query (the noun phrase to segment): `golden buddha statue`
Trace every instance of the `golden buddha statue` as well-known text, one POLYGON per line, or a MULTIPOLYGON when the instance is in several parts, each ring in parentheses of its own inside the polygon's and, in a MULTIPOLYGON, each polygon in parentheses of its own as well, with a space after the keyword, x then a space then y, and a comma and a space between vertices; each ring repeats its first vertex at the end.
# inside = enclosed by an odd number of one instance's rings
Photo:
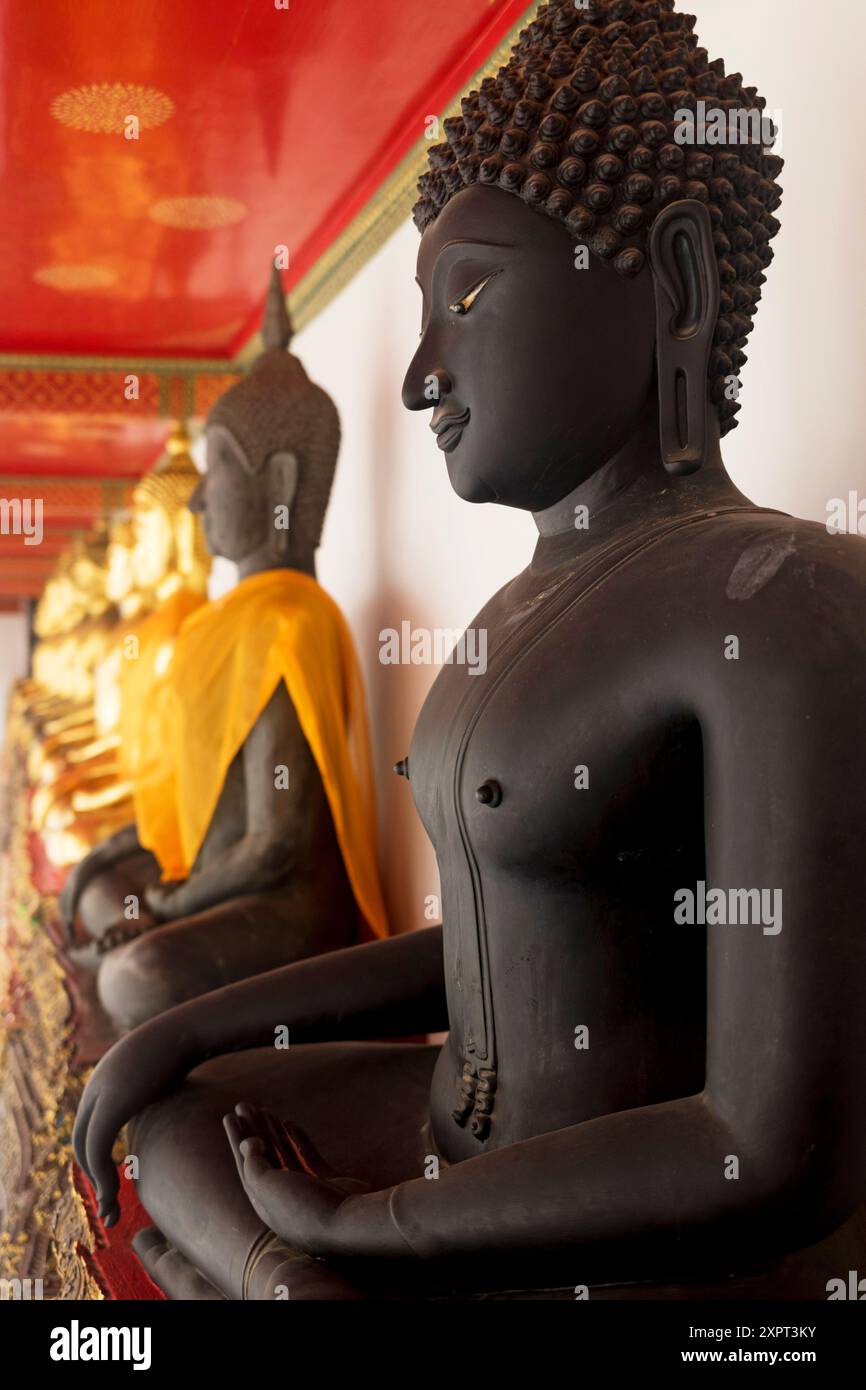
MULTIPOLYGON (((29 773, 33 784, 53 785, 66 769, 66 761, 97 736, 94 705, 99 703, 100 671, 104 664, 104 658, 94 667, 92 697, 57 717, 57 705, 46 704, 49 714, 54 711, 54 717, 46 720, 40 737, 34 741, 29 760, 29 773)), ((105 594, 113 610, 123 618, 137 611, 140 604, 134 589, 133 558, 134 533, 130 520, 118 519, 109 528, 106 553, 105 594)), ((34 655, 34 673, 43 689, 49 683, 57 684, 52 676, 52 667, 65 659, 77 669, 88 646, 87 636, 75 628, 59 642, 40 642, 34 655)), ((39 607, 50 612, 62 577, 59 573, 49 581, 39 607)), ((67 570, 72 560, 71 552, 61 563, 67 570)), ((115 631, 112 623, 111 640, 115 631)))
POLYGON ((116 571, 118 544, 130 544, 117 527, 100 526, 92 536, 76 541, 59 563, 37 607, 35 625, 39 638, 33 658, 33 685, 42 695, 30 696, 28 714, 35 727, 27 768, 35 790, 31 811, 34 827, 40 828, 55 799, 75 783, 74 756, 95 736, 94 705, 97 672, 111 646, 118 613, 117 594, 110 580, 112 565, 116 571))
POLYGON ((157 467, 133 489, 131 518, 114 529, 109 550, 107 591, 120 616, 113 629, 110 646, 95 670, 90 721, 67 728, 68 741, 60 749, 62 761, 45 761, 34 800, 34 815, 40 826, 49 859, 62 868, 78 861, 93 845, 133 818, 131 779, 154 685, 170 658, 174 639, 184 619, 204 600, 209 563, 199 522, 185 506, 200 479, 189 452, 189 438, 184 425, 177 423, 157 467))
POLYGON ((39 601, 34 618, 34 629, 38 640, 33 655, 33 690, 27 705, 27 716, 44 737, 87 722, 88 701, 92 700, 94 670, 106 650, 115 615, 106 591, 108 531, 102 524, 87 535, 77 538, 68 552, 62 556, 39 601))

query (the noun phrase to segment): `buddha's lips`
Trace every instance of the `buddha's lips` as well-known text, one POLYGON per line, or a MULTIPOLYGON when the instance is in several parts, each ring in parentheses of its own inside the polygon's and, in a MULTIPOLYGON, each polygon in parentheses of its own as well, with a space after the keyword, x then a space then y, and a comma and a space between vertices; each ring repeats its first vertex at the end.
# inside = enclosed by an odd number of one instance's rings
POLYGON ((458 415, 445 415, 438 419, 432 419, 430 427, 437 436, 437 446, 444 452, 452 452, 459 443, 463 432, 470 419, 470 411, 468 407, 458 415))

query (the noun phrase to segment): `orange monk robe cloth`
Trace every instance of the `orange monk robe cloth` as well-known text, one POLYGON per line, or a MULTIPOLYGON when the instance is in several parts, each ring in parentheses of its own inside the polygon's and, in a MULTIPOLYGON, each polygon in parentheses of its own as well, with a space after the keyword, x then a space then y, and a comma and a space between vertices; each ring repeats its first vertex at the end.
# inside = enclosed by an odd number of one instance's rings
POLYGON ((284 682, 322 779, 344 863, 362 917, 372 935, 385 936, 388 931, 377 866, 375 797, 363 685, 351 635, 339 607, 314 579, 291 569, 276 569, 248 577, 217 601, 206 603, 185 622, 175 647, 170 673, 170 717, 164 720, 159 741, 161 764, 135 795, 139 841, 156 855, 166 880, 187 878, 207 833, 230 766, 280 682, 284 682))
POLYGON ((122 775, 133 782, 134 789, 145 786, 159 770, 160 762, 159 750, 171 697, 169 679, 177 638, 184 621, 205 603, 205 596, 181 587, 146 617, 133 621, 117 640, 121 653, 120 678, 119 762, 122 775))

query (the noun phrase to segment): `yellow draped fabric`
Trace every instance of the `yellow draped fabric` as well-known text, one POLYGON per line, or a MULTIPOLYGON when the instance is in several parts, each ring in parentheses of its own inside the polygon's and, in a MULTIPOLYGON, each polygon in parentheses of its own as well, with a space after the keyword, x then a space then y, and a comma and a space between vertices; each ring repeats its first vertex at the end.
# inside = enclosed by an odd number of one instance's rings
POLYGON ((120 738, 119 761, 122 775, 133 782, 137 818, 141 791, 160 775, 163 732, 168 722, 171 694, 169 678, 178 634, 185 620, 205 603, 203 595, 181 587, 146 617, 132 622, 118 639, 120 654, 120 738))
POLYGON ((156 855, 166 880, 187 877, 212 820, 228 769, 280 682, 284 682, 323 781, 345 866, 362 918, 374 936, 388 934, 377 868, 375 799, 363 686, 349 629, 338 606, 313 578, 290 569, 269 571, 246 578, 221 599, 204 605, 186 621, 176 645, 168 680, 171 706, 154 743, 154 767, 135 794, 139 841, 156 855))

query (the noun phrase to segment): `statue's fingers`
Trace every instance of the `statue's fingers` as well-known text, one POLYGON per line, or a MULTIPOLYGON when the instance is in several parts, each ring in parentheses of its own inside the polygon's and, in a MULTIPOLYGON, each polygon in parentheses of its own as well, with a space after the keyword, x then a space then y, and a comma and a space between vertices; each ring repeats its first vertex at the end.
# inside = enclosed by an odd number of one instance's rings
POLYGON ((245 1137, 239 1120, 235 1113, 231 1112, 223 1116, 223 1125, 234 1157, 240 1180, 243 1184, 245 1178, 244 1171, 243 1157, 240 1151, 241 1140, 245 1137))
POLYGON ((135 1234, 132 1240, 132 1246, 137 1256, 149 1271, 153 1268, 158 1260, 170 1247, 164 1235, 156 1226, 144 1228, 135 1234))
POLYGON ((235 1115, 243 1125, 248 1135, 259 1132, 261 1127, 260 1112, 251 1102, 241 1101, 236 1104, 234 1110, 235 1115))
POLYGON ((89 1087, 85 1092, 77 1112, 73 1128, 72 1143, 75 1160, 87 1177, 91 1180, 91 1174, 87 1163, 86 1148, 89 1123, 96 1101, 95 1096, 89 1087))
POLYGON ((117 1200, 119 1183, 112 1155, 112 1144, 120 1126, 106 1104, 97 1102, 87 1128, 86 1146, 87 1172, 95 1189, 99 1205, 99 1215, 106 1227, 114 1225, 119 1215, 117 1200))
POLYGON ((256 1137, 264 1138, 262 1123, 254 1106, 247 1102, 239 1102, 234 1108, 234 1117, 239 1140, 256 1137))
POLYGON ((58 900, 58 912, 61 924, 68 936, 71 929, 71 921, 73 914, 71 910, 68 886, 64 886, 58 900))
POLYGON ((267 1155, 272 1165, 278 1168, 285 1166, 295 1166, 291 1158, 286 1162, 286 1156, 282 1151, 280 1135, 273 1122, 269 1112, 247 1101, 238 1104, 235 1108, 236 1115, 245 1124, 247 1137, 257 1137, 263 1141, 268 1151, 267 1155))
POLYGON ((251 1137, 255 1132, 254 1107, 246 1102, 238 1102, 235 1107, 233 1113, 237 1128, 241 1138, 251 1137))
POLYGON ((68 942, 74 945, 75 939, 75 922, 77 913, 79 893, 68 894, 64 891, 60 898, 58 906, 61 926, 68 942))
POLYGON ((262 1184, 265 1179, 277 1171, 267 1153, 264 1141, 257 1136, 241 1140, 240 1151, 243 1161, 243 1175, 245 1184, 256 1189, 262 1184))

